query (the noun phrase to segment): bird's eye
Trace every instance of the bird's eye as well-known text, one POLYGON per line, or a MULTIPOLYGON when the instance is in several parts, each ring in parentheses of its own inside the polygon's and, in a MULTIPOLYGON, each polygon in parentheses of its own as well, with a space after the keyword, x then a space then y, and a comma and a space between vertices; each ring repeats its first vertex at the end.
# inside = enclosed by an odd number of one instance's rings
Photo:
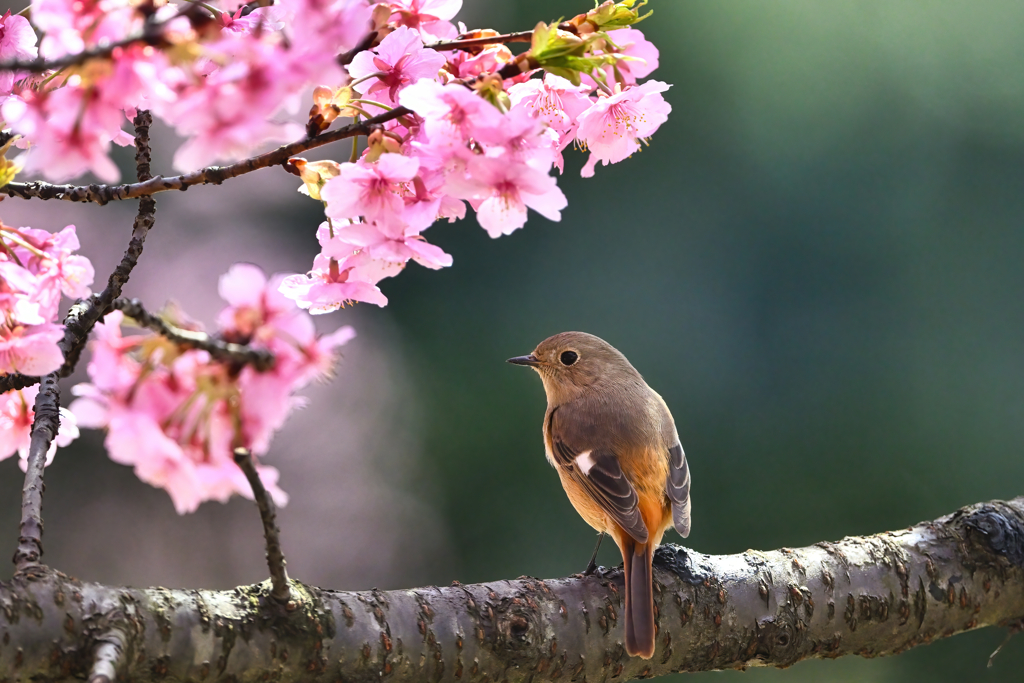
POLYGON ((560 358, 561 363, 566 366, 570 366, 576 363, 579 357, 577 353, 570 350, 568 350, 561 353, 560 358))

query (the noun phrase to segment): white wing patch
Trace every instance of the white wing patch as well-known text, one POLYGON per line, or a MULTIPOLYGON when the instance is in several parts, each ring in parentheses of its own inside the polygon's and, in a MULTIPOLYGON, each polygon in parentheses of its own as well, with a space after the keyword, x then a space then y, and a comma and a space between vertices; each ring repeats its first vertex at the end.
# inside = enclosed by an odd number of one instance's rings
POLYGON ((591 451, 587 450, 579 454, 574 460, 575 464, 582 471, 584 475, 588 475, 591 468, 595 465, 595 461, 591 456, 591 451))

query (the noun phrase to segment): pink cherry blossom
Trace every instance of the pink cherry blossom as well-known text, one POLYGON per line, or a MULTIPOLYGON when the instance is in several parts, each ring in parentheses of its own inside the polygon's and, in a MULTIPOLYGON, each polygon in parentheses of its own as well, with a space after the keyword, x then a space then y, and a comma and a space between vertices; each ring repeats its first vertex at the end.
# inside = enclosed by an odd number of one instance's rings
POLYGON ((336 220, 354 218, 362 216, 368 220, 395 221, 405 206, 401 193, 403 185, 412 181, 419 168, 419 160, 398 154, 384 153, 373 163, 358 162, 341 164, 339 175, 327 181, 321 191, 321 197, 327 204, 327 215, 336 220))
POLYGON ((497 126, 477 127, 474 136, 475 142, 482 145, 484 154, 490 157, 504 157, 508 162, 524 163, 545 173, 550 169, 559 141, 558 133, 535 118, 524 108, 514 108, 501 117, 501 124, 497 126))
MULTIPOLYGON (((38 385, 20 390, 13 390, 0 396, 0 462, 18 452, 20 459, 19 464, 23 472, 26 470, 31 438, 31 429, 34 418, 34 405, 39 389, 38 385)), ((56 437, 51 444, 46 456, 45 465, 51 465, 58 447, 66 447, 79 436, 79 430, 74 416, 67 408, 59 408, 60 424, 56 437)))
POLYGON ((63 337, 63 327, 50 323, 43 323, 35 325, 22 325, 9 317, 5 322, 0 323, 0 372, 5 373, 19 372, 28 375, 44 375, 59 369, 63 363, 63 356, 57 344, 63 337))
POLYGON ((630 27, 625 27, 609 32, 609 38, 617 45, 616 55, 628 57, 619 61, 616 66, 630 84, 651 74, 659 65, 659 51, 651 42, 646 39, 640 30, 630 27))
POLYGON ((93 266, 87 258, 73 253, 80 248, 75 226, 71 225, 54 234, 43 230, 28 228, 18 228, 16 232, 18 239, 33 249, 14 242, 7 246, 20 263, 34 275, 35 280, 32 300, 40 305, 40 315, 47 321, 55 321, 59 313, 59 301, 62 293, 70 298, 83 298, 89 296, 94 276, 93 266))
POLYGON ((302 128, 296 124, 274 122, 272 117, 291 94, 304 85, 306 78, 293 69, 289 53, 280 46, 243 35, 224 32, 224 38, 208 48, 210 55, 228 62, 182 89, 173 103, 157 108, 158 112, 176 127, 179 133, 190 137, 174 156, 174 166, 180 170, 192 170, 220 159, 234 160, 245 156, 258 146, 270 142, 280 142, 300 136, 302 128))
POLYGON ((89 170, 104 182, 116 182, 120 172, 108 156, 112 141, 121 145, 130 144, 131 138, 119 128, 124 120, 123 113, 90 106, 93 95, 81 88, 67 86, 48 93, 25 92, 22 96, 11 96, 4 101, 0 113, 14 131, 26 136, 34 145, 26 160, 25 171, 40 171, 53 181, 66 181, 89 170))
POLYGON ((347 259, 340 261, 319 255, 314 258, 313 269, 307 273, 288 276, 282 282, 281 293, 295 301, 297 305, 313 314, 321 314, 337 310, 358 300, 384 307, 387 303, 387 298, 375 284, 381 279, 395 275, 402 270, 403 265, 372 259, 364 252, 356 252, 347 259))
POLYGON ((422 80, 402 90, 399 96, 400 104, 412 110, 424 119, 425 132, 431 139, 432 144, 438 145, 441 140, 454 140, 457 146, 463 146, 464 141, 472 137, 477 128, 491 128, 501 125, 502 117, 498 109, 462 85, 454 84, 442 85, 433 81, 422 80))
MULTIPOLYGON (((237 368, 213 360, 206 351, 180 349, 151 335, 123 337, 119 328, 124 316, 115 310, 98 328, 88 369, 92 382, 74 387, 78 399, 70 406, 83 426, 107 429, 106 447, 113 461, 132 466, 141 480, 168 491, 179 514, 193 511, 204 500, 224 501, 235 494, 251 497, 250 487, 233 461, 232 449, 239 444, 251 450, 255 456, 267 453, 272 436, 301 401, 293 392, 330 372, 338 348, 355 335, 347 326, 326 337, 317 335, 311 319, 279 292, 284 276, 267 277, 258 267, 239 263, 220 279, 220 291, 230 304, 219 316, 221 338, 273 351, 275 362, 271 369, 237 368)), ((278 470, 261 464, 256 469, 273 498, 283 506, 288 496, 277 486, 278 470)))
POLYGON ((575 86, 566 79, 547 73, 543 80, 533 79, 512 86, 509 90, 509 97, 512 104, 512 111, 524 110, 546 124, 559 136, 554 154, 554 163, 561 173, 564 167, 562 151, 575 139, 579 116, 594 103, 588 95, 590 88, 585 85, 575 86))
POLYGON ((8 10, 0 19, 0 60, 27 60, 36 58, 38 53, 36 45, 37 37, 28 20, 19 15, 14 15, 8 10))
POLYGON ((421 79, 434 79, 447 60, 444 56, 433 50, 424 48, 419 33, 409 28, 402 26, 385 37, 377 48, 361 52, 354 57, 347 69, 354 80, 366 78, 376 74, 383 74, 355 84, 354 88, 366 97, 393 106, 396 102, 400 89, 421 79))
POLYGON ((477 220, 492 238, 509 234, 525 224, 528 206, 554 222, 560 220, 560 212, 567 204, 567 200, 552 177, 528 165, 512 163, 500 158, 481 157, 470 162, 466 178, 450 179, 449 187, 454 196, 470 200, 477 212, 477 220))
POLYGON ((660 94, 669 88, 668 84, 658 81, 648 81, 641 85, 628 88, 616 94, 601 98, 579 117, 578 140, 584 144, 590 152, 590 158, 581 171, 583 177, 593 177, 596 162, 601 161, 603 165, 620 162, 640 149, 640 140, 651 136, 667 119, 671 107, 660 94))
POLYGON ((456 75, 462 79, 470 79, 488 73, 496 73, 504 66, 513 60, 514 56, 510 49, 504 44, 495 44, 482 49, 477 55, 464 51, 456 51, 450 56, 449 61, 456 69, 456 75))
POLYGON ((283 20, 284 10, 280 5, 266 7, 258 7, 244 16, 242 15, 244 6, 239 6, 233 15, 227 12, 221 12, 218 19, 225 30, 243 34, 252 34, 256 32, 274 32, 281 31, 287 23, 283 20))
MULTIPOLYGON (((8 10, 4 16, 0 18, 0 60, 4 61, 15 60, 27 60, 36 58, 38 53, 36 45, 37 37, 27 19, 18 15, 14 15, 8 10)), ((8 71, 0 72, 0 96, 8 94, 13 90, 15 81, 23 78, 24 74, 8 71)))
POLYGON ((141 28, 143 18, 131 0, 107 0, 103 2, 83 2, 76 0, 32 0, 32 21, 44 36, 40 46, 40 53, 48 59, 79 52, 89 46, 116 41, 141 28))
POLYGON ((449 20, 455 17, 462 5, 462 0, 395 0, 388 3, 393 12, 389 21, 418 30, 424 41, 431 41, 454 38, 457 32, 456 28, 449 20))
POLYGON ((285 22, 285 31, 294 54, 291 63, 292 67, 303 72, 307 76, 319 75, 321 79, 332 71, 336 55, 354 48, 371 30, 371 19, 372 5, 364 0, 280 0, 274 5, 282 8, 282 17, 285 22))
POLYGON ((337 229, 334 240, 347 246, 349 250, 358 249, 363 250, 373 259, 403 264, 411 259, 428 268, 437 269, 450 266, 452 262, 452 257, 436 246, 428 243, 420 236, 394 224, 364 223, 355 223, 337 229))
POLYGON ((57 234, 29 228, 13 228, 0 224, 0 239, 4 243, 0 255, 0 373, 21 372, 34 375, 48 374, 63 365, 63 356, 57 344, 63 337, 63 327, 54 324, 59 312, 59 302, 62 291, 71 296, 88 296, 93 276, 93 268, 87 258, 71 253, 79 248, 74 226, 68 226, 57 234))
POLYGON ((306 342, 316 335, 309 317, 296 307, 294 303, 279 292, 280 280, 285 276, 276 276, 269 281, 260 267, 250 264, 240 263, 234 265, 219 280, 218 289, 220 296, 230 305, 218 315, 218 323, 223 335, 239 343, 255 342, 276 351, 275 342, 281 336, 306 342))

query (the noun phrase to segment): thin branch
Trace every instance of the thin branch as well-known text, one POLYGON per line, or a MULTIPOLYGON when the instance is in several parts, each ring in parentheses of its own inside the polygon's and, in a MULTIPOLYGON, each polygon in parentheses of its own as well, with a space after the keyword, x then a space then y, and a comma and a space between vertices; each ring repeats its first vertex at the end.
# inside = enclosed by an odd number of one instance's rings
POLYGON ((337 58, 337 62, 339 66, 344 67, 351 63, 351 62, 358 53, 364 51, 373 47, 378 37, 378 31, 371 31, 354 47, 349 51, 339 54, 337 58))
POLYGON ((237 447, 234 451, 234 460, 245 475, 252 489, 263 525, 266 548, 266 557, 272 584, 270 595, 276 600, 294 610, 296 605, 291 599, 291 595, 285 560, 280 542, 280 531, 276 522, 276 510, 273 500, 267 492, 257 472, 249 450, 237 447))
POLYGON ((460 39, 437 42, 423 46, 438 51, 457 50, 469 50, 494 44, 500 44, 518 42, 530 43, 532 39, 533 30, 498 35, 487 37, 460 39))
POLYGON ((79 52, 52 59, 38 58, 30 60, 11 60, 0 62, 0 72, 12 71, 19 72, 43 73, 83 64, 92 59, 109 58, 117 51, 136 44, 160 46, 163 41, 163 29, 174 20, 199 10, 199 6, 192 1, 176 13, 164 21, 156 21, 154 13, 147 16, 140 32, 122 39, 95 46, 79 52))
POLYGON ((251 348, 240 344, 219 340, 205 333, 180 328, 170 324, 158 316, 147 311, 138 299, 117 299, 110 304, 113 309, 122 311, 139 325, 155 332, 184 348, 205 350, 218 361, 240 365, 252 365, 257 371, 266 371, 274 366, 274 357, 269 351, 251 348))
MULTIPOLYGON (((651 660, 628 657, 624 650, 622 568, 600 569, 592 576, 542 580, 525 577, 481 584, 360 592, 326 590, 291 581, 294 610, 286 611, 270 594, 270 581, 225 591, 121 588, 78 582, 53 573, 31 582, 21 577, 0 585, 0 668, 23 681, 80 681, 88 676, 94 650, 88 625, 131 608, 128 621, 136 629, 135 656, 126 657, 123 677, 136 683, 220 680, 331 683, 338 681, 383 681, 387 683, 577 682, 616 683, 673 673, 766 666, 787 667, 803 659, 889 655, 978 627, 1015 625, 1024 613, 1024 498, 973 505, 942 518, 897 531, 798 548, 713 557, 669 544, 655 553, 654 582, 657 648, 651 660)), ((976 666, 981 677, 987 657, 979 653, 976 666)))
MULTIPOLYGON (((110 311, 111 302, 119 296, 142 252, 145 239, 155 222, 156 203, 152 197, 142 197, 140 201, 131 239, 122 260, 109 277, 106 289, 72 305, 64 321, 64 336, 59 345, 65 360, 58 372, 60 378, 69 376, 75 369, 94 325, 110 311)), ((141 182, 151 179, 151 154, 149 130, 152 123, 152 117, 149 111, 139 110, 134 118, 137 176, 141 182)), ((23 388, 37 384, 41 378, 14 373, 0 376, 0 393, 23 388)))
POLYGON ((86 683, 115 683, 117 679, 117 671, 125 668, 126 660, 125 653, 128 644, 126 634, 120 628, 112 628, 97 639, 93 663, 86 683))
POLYGON ((144 182, 116 185, 105 185, 95 184, 86 186, 58 185, 43 182, 9 183, 0 190, 10 196, 24 198, 57 199, 76 202, 94 202, 102 205, 109 202, 142 197, 172 190, 186 190, 193 185, 216 184, 264 168, 283 165, 294 155, 344 139, 360 135, 368 135, 383 123, 411 114, 411 110, 404 107, 398 107, 375 117, 347 125, 312 138, 308 138, 285 145, 274 150, 227 166, 213 166, 177 176, 166 178, 158 176, 144 182))
POLYGON ((42 536, 43 532, 42 499, 45 488, 43 480, 47 454, 59 428, 59 388, 57 384, 58 373, 52 373, 43 377, 34 405, 34 420, 31 433, 28 459, 23 489, 19 541, 13 560, 18 574, 30 573, 42 567, 41 559, 43 554, 42 536))

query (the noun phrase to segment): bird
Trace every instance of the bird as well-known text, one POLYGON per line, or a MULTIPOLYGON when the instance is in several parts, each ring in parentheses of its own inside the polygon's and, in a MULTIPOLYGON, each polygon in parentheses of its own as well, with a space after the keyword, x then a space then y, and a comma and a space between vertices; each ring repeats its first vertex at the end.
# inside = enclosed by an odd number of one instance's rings
MULTIPOLYGON (((656 650, 652 574, 653 552, 671 526, 685 539, 691 528, 690 476, 688 465, 672 416, 664 400, 647 383, 621 352, 600 338, 584 332, 559 333, 542 341, 531 354, 510 358, 509 363, 530 367, 540 375, 548 402, 542 429, 547 460, 556 470, 572 505, 585 521, 599 532, 598 548, 605 533, 611 536, 622 552, 625 581, 625 648, 629 655, 649 659, 656 650)), ((595 567, 597 548, 587 572, 595 567)))

